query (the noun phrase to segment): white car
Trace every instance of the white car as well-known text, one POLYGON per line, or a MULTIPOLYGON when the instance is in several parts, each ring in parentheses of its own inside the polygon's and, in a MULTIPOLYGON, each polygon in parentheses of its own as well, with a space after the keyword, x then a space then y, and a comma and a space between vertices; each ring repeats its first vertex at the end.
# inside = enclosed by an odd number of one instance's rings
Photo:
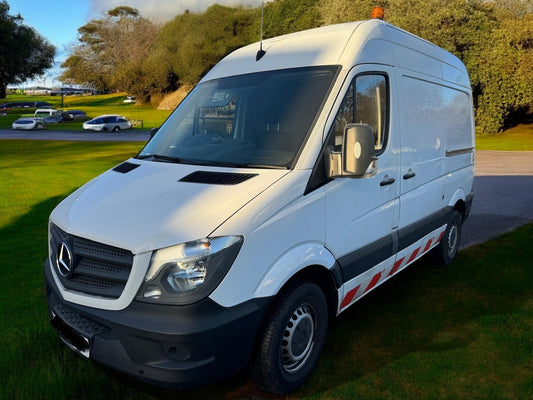
POLYGON ((41 119, 35 118, 30 118, 32 117, 28 118, 21 118, 13 122, 12 127, 12 129, 19 129, 28 130, 43 129, 45 128, 45 124, 41 119))
POLYGON ((118 115, 102 115, 84 123, 83 124, 83 129, 87 130, 91 130, 101 132, 109 132, 107 131, 116 132, 126 129, 131 129, 132 125, 130 121, 126 118, 122 116, 118 115))

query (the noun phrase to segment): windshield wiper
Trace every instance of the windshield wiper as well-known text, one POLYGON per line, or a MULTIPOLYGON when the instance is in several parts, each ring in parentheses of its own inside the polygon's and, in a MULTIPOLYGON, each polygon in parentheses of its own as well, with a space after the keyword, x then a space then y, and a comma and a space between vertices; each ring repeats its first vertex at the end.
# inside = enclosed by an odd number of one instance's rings
POLYGON ((144 155, 139 155, 135 158, 144 160, 145 159, 152 159, 157 161, 161 161, 177 163, 182 163, 182 161, 180 158, 172 156, 161 155, 157 154, 146 154, 144 155))
POLYGON ((263 164, 243 163, 226 161, 206 160, 195 160, 178 158, 178 157, 155 154, 146 154, 144 155, 140 155, 134 158, 141 159, 152 159, 158 161, 187 164, 205 166, 218 166, 222 167, 245 168, 275 169, 290 169, 286 166, 280 166, 263 164))
POLYGON ((257 164, 242 162, 222 161, 214 160, 198 161, 190 160, 186 160, 185 163, 189 163, 197 165, 214 166, 224 167, 243 168, 249 168, 272 169, 289 169, 285 166, 280 166, 261 164, 257 164))
POLYGON ((245 164, 241 165, 244 167, 251 168, 273 169, 279 169, 286 170, 290 168, 286 166, 267 165, 265 164, 255 164, 247 163, 249 164, 245 164))

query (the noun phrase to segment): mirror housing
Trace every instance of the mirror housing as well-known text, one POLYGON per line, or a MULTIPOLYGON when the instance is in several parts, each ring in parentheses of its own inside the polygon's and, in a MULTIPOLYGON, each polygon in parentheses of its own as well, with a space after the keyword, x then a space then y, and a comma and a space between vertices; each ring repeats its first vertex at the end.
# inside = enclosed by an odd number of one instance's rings
POLYGON ((342 148, 341 152, 334 151, 333 147, 329 145, 324 154, 328 178, 345 177, 360 178, 371 175, 375 172, 375 141, 373 128, 366 124, 348 124, 345 128, 343 138, 342 148), (368 168, 372 166, 371 171, 368 168))
POLYGON ((158 127, 156 128, 151 128, 150 131, 150 139, 152 139, 158 131, 159 129, 158 127))

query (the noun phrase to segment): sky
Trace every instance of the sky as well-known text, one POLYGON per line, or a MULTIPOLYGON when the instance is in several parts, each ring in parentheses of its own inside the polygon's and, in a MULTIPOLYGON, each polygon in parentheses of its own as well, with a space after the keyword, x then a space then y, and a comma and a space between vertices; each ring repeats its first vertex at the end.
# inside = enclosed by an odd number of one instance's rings
POLYGON ((109 10, 122 5, 133 7, 139 10, 141 16, 156 21, 164 22, 172 19, 186 10, 197 12, 203 11, 211 5, 215 3, 231 6, 237 6, 241 5, 257 7, 261 5, 261 0, 74 0, 6 0, 10 8, 9 15, 21 14, 25 24, 32 27, 56 47, 55 67, 40 78, 24 85, 58 86, 62 83, 56 81, 61 72, 60 65, 69 55, 69 47, 76 43, 77 35, 77 29, 93 19, 100 18, 109 10))

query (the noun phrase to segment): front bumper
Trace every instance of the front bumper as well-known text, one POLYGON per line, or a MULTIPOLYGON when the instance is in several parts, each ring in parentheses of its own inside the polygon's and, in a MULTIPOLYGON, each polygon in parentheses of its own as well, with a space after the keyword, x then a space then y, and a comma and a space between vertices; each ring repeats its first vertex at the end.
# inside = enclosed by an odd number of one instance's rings
POLYGON ((223 307, 209 299, 188 306, 172 306, 133 302, 125 310, 115 311, 96 309, 66 302, 62 298, 54 281, 48 259, 44 266, 47 292, 49 313, 53 326, 67 345, 80 354, 139 379, 156 385, 182 388, 203 385, 228 376, 243 368, 247 364, 261 320, 270 302, 269 298, 254 299, 230 308, 223 307))

